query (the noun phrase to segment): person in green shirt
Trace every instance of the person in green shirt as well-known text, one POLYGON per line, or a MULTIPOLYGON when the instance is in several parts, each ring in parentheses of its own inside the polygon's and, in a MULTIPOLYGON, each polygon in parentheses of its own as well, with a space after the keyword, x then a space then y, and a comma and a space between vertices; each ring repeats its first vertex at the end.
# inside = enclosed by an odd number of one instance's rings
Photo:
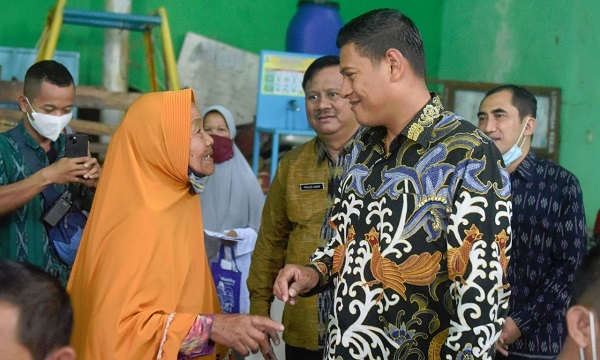
MULTIPOLYGON (((44 60, 31 66, 25 74, 23 94, 19 96, 18 103, 23 113, 23 117, 12 134, 8 132, 0 133, 0 258, 33 264, 55 276, 65 285, 68 279, 69 267, 63 263, 49 241, 42 218, 48 206, 42 193, 48 186, 54 186, 57 193, 62 194, 69 184, 76 185, 85 185, 80 189, 95 188, 101 172, 97 159, 91 157, 65 158, 65 149, 66 137, 62 132, 71 119, 75 92, 75 86, 71 73, 61 64, 52 60, 44 60), (30 148, 39 162, 39 170, 33 171, 15 137, 21 137, 25 149, 30 148)), ((90 203, 94 192, 80 190, 76 193, 90 203)))

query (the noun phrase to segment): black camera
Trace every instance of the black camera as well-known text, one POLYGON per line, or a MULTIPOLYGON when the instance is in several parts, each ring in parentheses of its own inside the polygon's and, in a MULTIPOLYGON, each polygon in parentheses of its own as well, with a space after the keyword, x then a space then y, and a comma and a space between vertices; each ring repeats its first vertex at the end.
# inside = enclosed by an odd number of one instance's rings
POLYGON ((71 207, 72 204, 71 199, 71 195, 69 191, 65 191, 61 196, 44 215, 42 220, 52 227, 54 227, 67 213, 71 207))

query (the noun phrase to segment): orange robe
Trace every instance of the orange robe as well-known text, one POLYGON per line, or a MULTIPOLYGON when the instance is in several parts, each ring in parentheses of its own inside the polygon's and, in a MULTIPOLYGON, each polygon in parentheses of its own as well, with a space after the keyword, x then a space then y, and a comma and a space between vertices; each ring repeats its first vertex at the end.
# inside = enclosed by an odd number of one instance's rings
MULTIPOLYGON (((180 347, 198 315, 221 312, 205 253, 201 210, 197 195, 189 193, 188 167, 191 135, 191 108, 194 98, 191 90, 178 91, 146 94, 134 102, 112 138, 89 218, 67 288, 73 301, 75 323, 72 341, 79 359, 92 360, 176 359, 180 347)), ((214 353, 205 358, 215 358, 214 353)))

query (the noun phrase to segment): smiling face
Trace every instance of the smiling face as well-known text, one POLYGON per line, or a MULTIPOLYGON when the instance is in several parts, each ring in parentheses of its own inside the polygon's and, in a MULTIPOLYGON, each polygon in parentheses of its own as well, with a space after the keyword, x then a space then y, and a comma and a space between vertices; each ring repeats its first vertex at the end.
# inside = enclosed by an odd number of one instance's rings
POLYGON ((209 111, 205 116, 203 120, 203 125, 204 131, 209 135, 215 135, 227 138, 231 138, 231 134, 226 121, 222 114, 217 111, 209 111))
POLYGON ((352 111, 351 110, 349 101, 343 98, 339 94, 343 79, 337 66, 330 66, 324 68, 314 75, 311 80, 307 82, 305 92, 305 102, 307 117, 312 128, 316 131, 318 135, 334 135, 340 133, 347 138, 347 133, 352 134, 357 130, 358 124, 352 111))
POLYGON ((522 119, 517 108, 513 104, 513 96, 511 91, 507 90, 503 90, 486 97, 481 103, 478 114, 478 128, 492 139, 502 154, 506 153, 512 146, 516 144, 522 132, 524 136, 531 134, 534 130, 528 131, 532 124, 526 124, 525 121, 535 124, 533 118, 526 116, 522 119), (527 129, 523 130, 527 125, 527 129))
POLYGON ((202 119, 198 110, 193 103, 191 110, 191 124, 192 128, 189 165, 195 172, 205 175, 211 175, 214 171, 214 164, 212 156, 212 145, 214 141, 211 136, 204 131, 203 126, 202 119))
POLYGON ((354 44, 343 45, 340 54, 340 70, 343 76, 343 83, 340 92, 341 96, 349 100, 353 111, 359 123, 368 126, 375 126, 386 125, 384 120, 388 117, 385 112, 388 107, 386 104, 388 102, 390 79, 383 61, 376 65, 368 58, 359 54, 356 50, 354 44))

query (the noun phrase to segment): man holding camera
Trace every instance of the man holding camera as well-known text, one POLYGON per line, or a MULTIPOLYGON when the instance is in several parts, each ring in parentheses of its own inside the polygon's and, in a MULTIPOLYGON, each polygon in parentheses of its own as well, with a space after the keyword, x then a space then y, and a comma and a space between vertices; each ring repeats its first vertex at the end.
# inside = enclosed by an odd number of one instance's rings
POLYGON ((0 258, 33 264, 58 278, 64 285, 69 278, 69 266, 60 260, 48 237, 44 216, 54 215, 56 199, 48 199, 48 188, 53 187, 53 194, 65 194, 68 186, 72 194, 91 204, 92 192, 83 188, 95 188, 101 172, 97 159, 88 156, 73 158, 65 158, 66 137, 62 132, 71 119, 75 90, 73 78, 67 69, 61 64, 51 60, 38 62, 30 67, 25 76, 23 94, 19 96, 18 102, 23 114, 23 119, 13 130, 0 134, 0 258), (78 184, 85 185, 73 192, 78 184))

